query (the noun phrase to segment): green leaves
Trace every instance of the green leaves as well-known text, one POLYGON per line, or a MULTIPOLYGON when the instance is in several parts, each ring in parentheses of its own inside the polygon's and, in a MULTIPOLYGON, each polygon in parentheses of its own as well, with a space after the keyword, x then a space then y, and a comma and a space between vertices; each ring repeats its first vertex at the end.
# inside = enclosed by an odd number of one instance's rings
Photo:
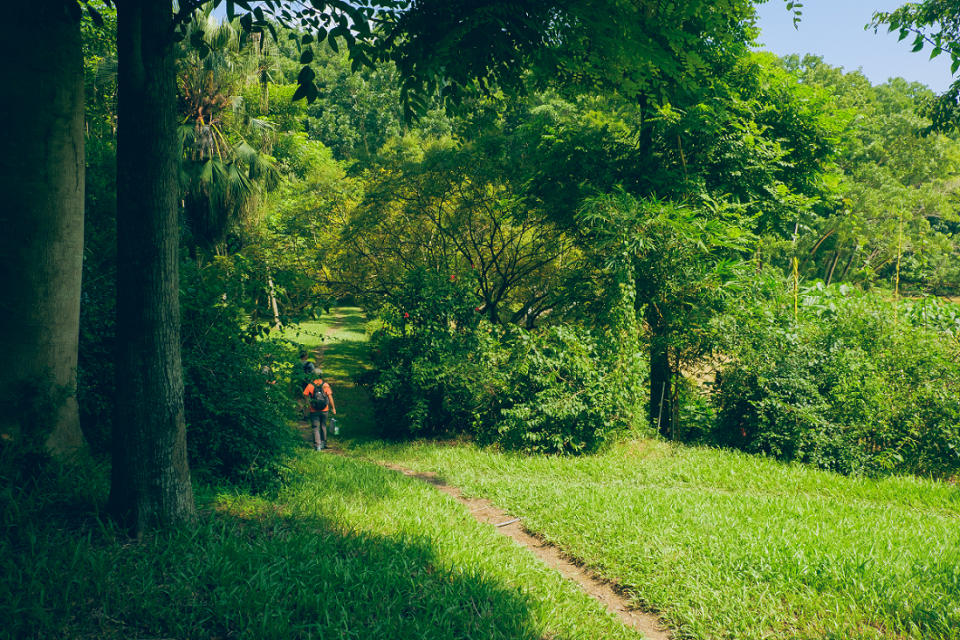
POLYGON ((309 66, 303 67, 298 75, 297 81, 298 87, 292 98, 294 102, 305 98, 308 104, 313 102, 317 97, 319 93, 317 86, 314 82, 315 72, 309 66))
POLYGON ((795 29, 798 29, 802 16, 803 3, 797 0, 786 0, 785 7, 787 10, 793 13, 793 24, 795 29))
POLYGON ((760 299, 745 298, 730 315, 734 321, 727 326, 731 363, 722 373, 718 397, 720 412, 718 438, 725 444, 850 474, 911 473, 949 477, 960 467, 960 433, 955 429, 960 412, 960 369, 956 361, 957 310, 954 305, 938 305, 928 300, 893 303, 885 292, 860 293, 849 287, 816 285, 801 288, 799 322, 792 319, 792 305, 783 304, 788 292, 781 281, 760 299))
MULTIPOLYGON (((947 52, 951 58, 951 73, 955 75, 960 68, 960 5, 952 0, 924 0, 905 4, 893 12, 877 12, 873 14, 871 23, 866 26, 876 29, 885 24, 890 32, 899 31, 899 40, 905 40, 910 34, 914 35, 911 51, 918 52, 928 44, 932 47, 930 59, 947 52)), ((954 92, 953 87, 928 109, 928 113, 933 119, 933 130, 947 130, 960 125, 960 108, 951 102, 950 94, 954 92)))

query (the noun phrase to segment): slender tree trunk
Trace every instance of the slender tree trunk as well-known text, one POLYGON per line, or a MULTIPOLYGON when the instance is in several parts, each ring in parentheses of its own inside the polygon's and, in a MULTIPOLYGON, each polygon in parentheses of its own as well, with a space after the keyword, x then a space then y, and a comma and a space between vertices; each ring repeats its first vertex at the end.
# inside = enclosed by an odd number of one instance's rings
POLYGON ((193 519, 195 511, 187 459, 181 359, 178 272, 177 166, 178 160, 175 113, 175 68, 170 39, 172 8, 170 0, 124 0, 118 10, 118 176, 117 387, 110 512, 138 534, 151 526, 173 524, 193 519))
POLYGON ((665 329, 653 305, 648 305, 647 321, 651 329, 650 354, 650 388, 649 419, 652 427, 658 431, 664 438, 672 438, 674 413, 673 408, 672 370, 670 365, 669 354, 665 329))
POLYGON ((859 243, 856 243, 850 253, 849 257, 841 274, 840 279, 842 281, 846 280, 848 274, 850 270, 854 260, 858 252, 860 247, 859 243))
POLYGON ((833 258, 831 262, 826 276, 825 283, 828 287, 831 283, 835 269, 840 257, 842 247, 838 246, 835 251, 833 258))
POLYGON ((269 300, 273 315, 275 329, 281 329, 283 326, 279 317, 278 304, 275 292, 275 287, 272 278, 268 276, 269 300))
POLYGON ((673 396, 672 385, 672 375, 669 365, 668 353, 665 348, 652 348, 650 356, 650 405, 649 416, 651 424, 663 437, 668 438, 672 436, 672 423, 674 413, 672 409, 673 396))
POLYGON ((4 362, 0 372, 0 434, 28 448, 46 449, 56 457, 67 458, 83 446, 76 395, 76 376, 83 249, 84 165, 84 94, 80 23, 69 17, 64 0, 37 0, 32 3, 14 3, 3 10, 10 26, 0 40, 0 54, 7 62, 0 72, 0 86, 7 88, 0 103, 0 119, 4 127, 0 166, 3 200, 0 210, 0 280, 4 288, 0 306, 0 347, 4 362))

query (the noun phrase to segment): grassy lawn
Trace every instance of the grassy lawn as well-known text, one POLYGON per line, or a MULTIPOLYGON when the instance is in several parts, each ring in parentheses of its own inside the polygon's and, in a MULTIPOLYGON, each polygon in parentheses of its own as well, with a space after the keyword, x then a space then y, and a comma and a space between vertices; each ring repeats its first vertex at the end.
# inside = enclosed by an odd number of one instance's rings
MULTIPOLYGON (((164 532, 134 542, 101 518, 108 482, 107 468, 94 466, 0 480, 0 638, 185 638, 448 639, 640 639, 598 604, 488 525, 480 524, 457 502, 422 482, 369 463, 305 449, 291 461, 283 484, 274 494, 254 496, 227 489, 196 486, 200 518, 196 526, 164 532)), ((349 381, 363 346, 360 316, 308 326, 296 341, 324 341, 326 374, 332 379, 345 426, 356 435, 369 426, 368 408, 349 381)))
POLYGON ((449 483, 486 498, 524 519, 526 526, 626 588, 638 602, 661 613, 683 638, 960 638, 960 501, 956 487, 905 478, 877 481, 853 479, 740 454, 641 441, 619 445, 601 455, 579 459, 509 455, 467 446, 452 447, 423 442, 405 445, 357 444, 354 454, 396 462, 418 470, 437 472, 449 483))
POLYGON ((419 481, 362 461, 305 451, 292 463, 285 487, 274 497, 204 491, 198 498, 204 511, 198 526, 164 533, 133 542, 96 518, 106 488, 103 474, 83 479, 78 491, 76 476, 47 477, 36 485, 6 486, 0 494, 3 534, 0 538, 0 616, 4 621, 0 638, 433 638, 442 639, 485 638, 641 638, 608 615, 600 606, 487 525, 478 524, 457 502, 419 481))
POLYGON ((740 454, 647 441, 622 442, 599 455, 579 458, 528 457, 446 443, 389 444, 375 440, 369 404, 350 379, 361 367, 365 338, 360 312, 348 310, 288 336, 308 346, 324 345, 324 373, 333 383, 344 436, 333 444, 346 447, 354 459, 304 450, 291 461, 283 484, 274 494, 254 496, 223 488, 196 487, 201 516, 196 526, 131 541, 99 517, 106 497, 107 472, 99 467, 0 480, 0 638, 47 638, 638 638, 600 606, 489 526, 478 523, 460 504, 421 481, 385 470, 360 458, 394 461, 418 470, 433 471, 470 494, 486 497, 523 519, 526 526, 627 589, 640 605, 660 612, 679 638, 779 639, 960 638, 960 493, 956 486, 910 478, 854 479, 740 454))

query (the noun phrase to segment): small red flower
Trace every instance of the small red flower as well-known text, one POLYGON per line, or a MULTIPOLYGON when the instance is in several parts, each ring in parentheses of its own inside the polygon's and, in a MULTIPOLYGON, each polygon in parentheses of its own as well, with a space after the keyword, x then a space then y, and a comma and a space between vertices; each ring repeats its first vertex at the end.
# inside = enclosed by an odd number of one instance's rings
POLYGON ((403 316, 405 319, 410 317, 408 312, 405 312, 403 316))
POLYGON ((479 307, 475 307, 475 311, 480 312, 481 310, 482 309, 478 306, 479 307))
POLYGON ((456 280, 456 276, 455 274, 451 274, 449 278, 451 282, 454 282, 456 280))

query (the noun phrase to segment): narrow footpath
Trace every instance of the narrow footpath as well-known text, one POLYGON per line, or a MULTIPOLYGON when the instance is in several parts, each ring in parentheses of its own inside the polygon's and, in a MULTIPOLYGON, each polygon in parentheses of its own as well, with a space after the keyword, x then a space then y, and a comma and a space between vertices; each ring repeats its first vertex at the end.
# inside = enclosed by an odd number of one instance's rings
MULTIPOLYGON (((327 451, 331 454, 358 459, 381 466, 425 482, 461 503, 477 521, 493 526, 500 533, 527 549, 549 567, 557 571, 565 578, 574 582, 587 594, 601 603, 624 624, 639 631, 649 640, 670 640, 670 636, 656 615, 634 608, 616 584, 604 579, 565 554, 560 548, 543 540, 523 526, 522 519, 505 512, 488 500, 465 496, 459 488, 444 483, 436 474, 418 472, 401 466, 352 455, 349 448, 344 449, 334 442, 327 451)), ((332 341, 342 339, 335 336, 344 324, 340 310, 334 310, 336 315, 327 326, 321 345, 314 351, 317 363, 326 370, 324 358, 332 341)), ((369 403, 367 396, 356 394, 352 400, 369 403)), ((358 407, 351 407, 352 412, 358 407)))

